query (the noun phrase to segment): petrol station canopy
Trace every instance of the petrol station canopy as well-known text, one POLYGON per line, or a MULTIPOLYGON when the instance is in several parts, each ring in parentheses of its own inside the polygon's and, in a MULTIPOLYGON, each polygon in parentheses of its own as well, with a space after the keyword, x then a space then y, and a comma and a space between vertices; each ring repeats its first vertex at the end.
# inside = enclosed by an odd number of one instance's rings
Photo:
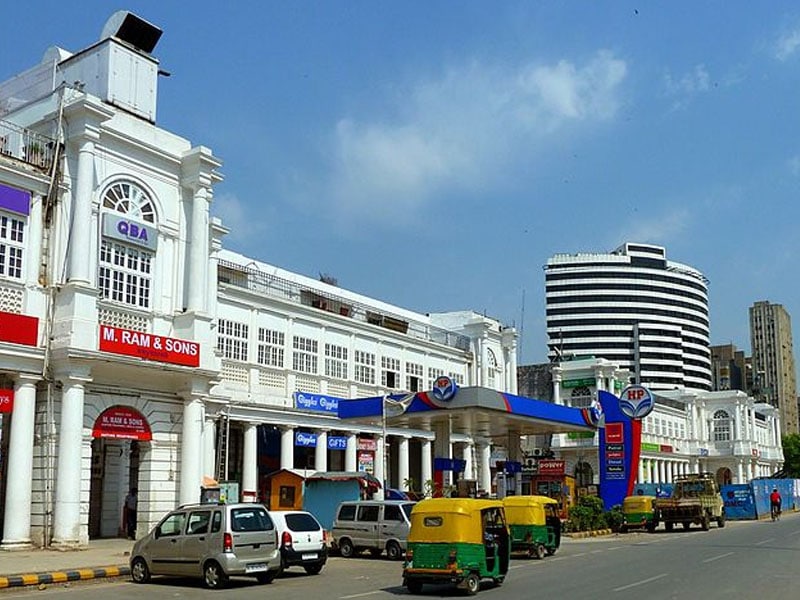
POLYGON ((433 392, 423 392, 390 395, 338 401, 338 418, 374 425, 388 425, 394 428, 403 427, 433 431, 440 424, 450 422, 450 433, 487 438, 504 438, 510 434, 527 435, 591 431, 596 429, 589 421, 585 410, 555 404, 550 402, 503 393, 491 389, 479 387, 462 387, 448 400, 438 399, 433 392))

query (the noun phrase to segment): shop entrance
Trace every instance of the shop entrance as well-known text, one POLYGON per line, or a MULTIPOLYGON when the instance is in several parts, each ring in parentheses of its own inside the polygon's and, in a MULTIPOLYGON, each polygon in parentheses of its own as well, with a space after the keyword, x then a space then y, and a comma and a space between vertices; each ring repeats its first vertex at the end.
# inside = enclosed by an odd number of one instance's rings
POLYGON ((114 406, 101 413, 94 425, 92 435, 92 444, 89 519, 89 539, 125 536, 125 499, 131 488, 140 488, 140 457, 143 445, 150 442, 152 435, 146 419, 137 410, 124 406, 114 406))

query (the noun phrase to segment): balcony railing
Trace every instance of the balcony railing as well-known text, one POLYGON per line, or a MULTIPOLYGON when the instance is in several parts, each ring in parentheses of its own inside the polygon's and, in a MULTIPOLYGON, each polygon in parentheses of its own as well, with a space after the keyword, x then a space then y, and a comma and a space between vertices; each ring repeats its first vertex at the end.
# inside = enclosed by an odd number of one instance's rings
POLYGON ((49 171, 53 163, 55 148, 55 140, 6 121, 0 120, 0 156, 10 157, 16 159, 45 171, 49 171))
POLYGON ((295 282, 272 275, 252 268, 248 268, 226 261, 219 261, 218 283, 238 287, 266 296, 308 306, 404 334, 416 339, 420 339, 444 345, 467 352, 470 348, 470 341, 468 337, 455 332, 435 327, 425 323, 410 321, 399 315, 379 311, 372 307, 316 289, 312 290, 295 282))

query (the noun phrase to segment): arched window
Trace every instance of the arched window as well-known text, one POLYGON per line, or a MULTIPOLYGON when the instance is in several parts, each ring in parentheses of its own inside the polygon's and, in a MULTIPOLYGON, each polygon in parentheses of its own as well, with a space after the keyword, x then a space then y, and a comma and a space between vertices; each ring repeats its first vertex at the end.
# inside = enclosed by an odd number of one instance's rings
POLYGON ((488 381, 487 383, 488 387, 494 389, 495 387, 495 374, 499 371, 497 359, 495 354, 492 349, 487 349, 488 365, 488 381))
POLYGON ((131 181, 120 180, 107 187, 102 196, 103 224, 103 235, 100 246, 98 276, 98 286, 101 298, 140 309, 151 309, 153 266, 157 241, 157 231, 153 225, 156 221, 154 204, 145 190, 131 181))
POLYGON ((713 441, 717 442, 722 441, 731 441, 731 419, 728 413, 724 410, 717 410, 713 415, 713 441))
POLYGON ((588 386, 580 386, 572 389, 570 399, 570 406, 574 408, 587 408, 591 406, 594 397, 591 390, 588 386))

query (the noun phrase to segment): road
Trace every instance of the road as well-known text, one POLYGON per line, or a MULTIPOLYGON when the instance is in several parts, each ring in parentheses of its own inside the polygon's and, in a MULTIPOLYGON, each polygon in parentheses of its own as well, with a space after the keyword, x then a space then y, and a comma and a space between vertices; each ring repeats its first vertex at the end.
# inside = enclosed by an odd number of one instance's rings
MULTIPOLYGON (((780 522, 729 522, 724 529, 701 530, 629 534, 582 540, 566 540, 556 555, 542 560, 515 558, 506 582, 499 588, 485 582, 478 597, 502 600, 536 597, 576 600, 601 598, 658 600, 675 598, 713 600, 795 597, 800 559, 800 515, 785 514, 780 522)), ((401 563, 378 559, 332 557, 320 576, 308 576, 301 570, 291 569, 269 586, 260 586, 246 579, 234 580, 224 593, 226 600, 249 600, 255 592, 269 597, 279 593, 281 600, 381 600, 410 595, 401 585, 401 563)), ((203 589, 199 581, 156 579, 145 587, 124 580, 73 584, 69 587, 52 586, 46 590, 15 589, 3 592, 3 600, 36 594, 39 598, 58 592, 60 600, 104 600, 112 595, 117 600, 140 600, 144 593, 151 600, 211 597, 220 593, 203 589)), ((448 587, 426 586, 420 598, 460 597, 461 593, 448 587)))

